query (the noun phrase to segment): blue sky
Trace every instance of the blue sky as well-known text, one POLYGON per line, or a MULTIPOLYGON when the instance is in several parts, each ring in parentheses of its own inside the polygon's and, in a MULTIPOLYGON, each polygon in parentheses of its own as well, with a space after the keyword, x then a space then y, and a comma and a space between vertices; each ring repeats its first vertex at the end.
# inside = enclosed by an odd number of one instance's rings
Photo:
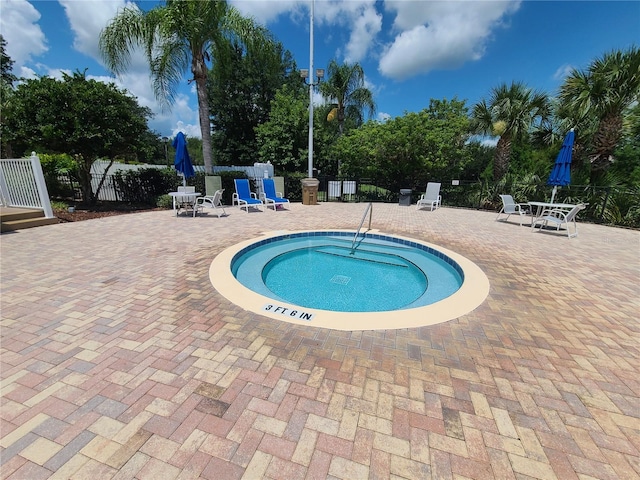
MULTIPOLYGON (((503 82, 522 81, 530 87, 554 94, 571 68, 583 69, 594 59, 613 49, 625 49, 633 45, 640 46, 640 1, 521 1, 473 0, 451 1, 399 0, 393 1, 356 0, 316 0, 314 23, 314 68, 325 68, 331 59, 360 63, 364 68, 367 85, 374 94, 378 120, 428 108, 430 99, 466 99, 468 107, 490 94, 492 88, 503 82)), ((7 52, 15 62, 14 74, 26 77, 45 75, 59 77, 61 73, 87 69, 87 76, 106 81, 114 81, 137 97, 140 104, 150 107, 155 114, 149 126, 162 136, 173 136, 180 130, 191 136, 199 136, 195 92, 185 77, 172 110, 162 112, 153 96, 147 67, 142 56, 135 57, 128 73, 115 79, 102 65, 97 46, 100 31, 126 2, 121 0, 0 0, 0 31, 7 42, 7 52)), ((232 4, 245 14, 266 25, 292 54, 300 68, 309 68, 309 0, 232 0, 232 4)), ((140 1, 136 4, 145 10, 158 2, 140 1)))

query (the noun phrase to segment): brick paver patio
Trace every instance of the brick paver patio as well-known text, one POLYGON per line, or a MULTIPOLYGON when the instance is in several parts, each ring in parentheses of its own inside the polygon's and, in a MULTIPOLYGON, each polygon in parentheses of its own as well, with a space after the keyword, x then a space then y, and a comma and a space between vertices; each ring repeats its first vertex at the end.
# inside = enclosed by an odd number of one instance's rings
POLYGON ((1 478, 33 480, 43 478, 80 479, 374 479, 635 479, 640 477, 640 232, 580 223, 578 238, 531 230, 516 223, 495 222, 495 213, 446 208, 430 212, 388 204, 374 204, 373 226, 382 231, 416 238, 454 250, 480 265, 491 282, 490 296, 479 308, 461 318, 434 326, 400 330, 347 332, 295 326, 250 313, 219 295, 211 286, 207 273, 212 259, 227 246, 267 231, 319 228, 356 228, 366 205, 337 203, 314 206, 292 205, 288 211, 248 213, 229 208, 229 217, 176 218, 170 211, 133 214, 76 223, 52 225, 1 235, 1 478))

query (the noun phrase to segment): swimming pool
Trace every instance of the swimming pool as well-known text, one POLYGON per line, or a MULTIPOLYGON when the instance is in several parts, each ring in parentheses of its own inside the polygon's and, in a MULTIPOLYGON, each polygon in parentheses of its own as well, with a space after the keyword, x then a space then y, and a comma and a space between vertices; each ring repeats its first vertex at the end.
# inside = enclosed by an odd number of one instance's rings
POLYGON ((247 310, 280 320, 342 330, 356 330, 402 328, 432 324, 456 318, 476 308, 488 295, 488 279, 476 265, 454 252, 420 241, 371 231, 353 243, 354 231, 306 231, 302 232, 276 232, 229 247, 215 258, 210 267, 210 279, 215 288, 224 296, 247 310))

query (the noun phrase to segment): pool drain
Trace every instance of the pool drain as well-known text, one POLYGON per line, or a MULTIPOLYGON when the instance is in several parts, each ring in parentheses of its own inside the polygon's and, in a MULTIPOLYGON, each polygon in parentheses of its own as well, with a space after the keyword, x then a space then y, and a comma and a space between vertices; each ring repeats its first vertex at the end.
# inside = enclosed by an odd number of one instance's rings
POLYGON ((336 275, 331 278, 330 283, 332 283, 342 285, 347 285, 351 279, 351 277, 342 275, 336 275))

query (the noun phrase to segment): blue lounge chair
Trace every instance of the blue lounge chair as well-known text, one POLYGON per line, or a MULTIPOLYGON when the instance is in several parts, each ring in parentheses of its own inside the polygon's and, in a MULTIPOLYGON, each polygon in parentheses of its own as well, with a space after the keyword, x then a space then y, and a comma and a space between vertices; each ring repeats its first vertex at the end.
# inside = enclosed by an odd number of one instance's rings
POLYGON ((280 192, 276 192, 276 189, 274 180, 270 178, 263 178, 262 181, 262 191, 261 196, 262 200, 268 209, 271 205, 276 212, 278 206, 290 203, 288 199, 282 197, 283 194, 280 192))
POLYGON ((240 208, 244 208, 248 214, 249 207, 255 207, 259 209, 259 205, 263 205, 263 202, 257 198, 256 194, 250 191, 249 180, 247 179, 234 179, 235 187, 236 192, 232 196, 232 202, 235 206, 236 202, 240 208))

